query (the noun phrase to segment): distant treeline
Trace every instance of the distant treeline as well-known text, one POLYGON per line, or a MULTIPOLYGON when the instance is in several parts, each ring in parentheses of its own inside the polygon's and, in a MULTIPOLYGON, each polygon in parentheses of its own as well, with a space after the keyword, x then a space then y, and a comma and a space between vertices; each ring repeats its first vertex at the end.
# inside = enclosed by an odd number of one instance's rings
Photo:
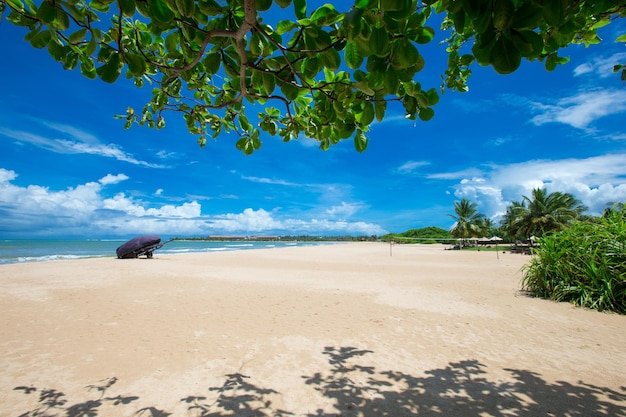
POLYGON ((447 230, 437 227, 431 226, 417 229, 411 229, 399 234, 388 234, 380 237, 380 240, 385 241, 392 241, 402 243, 448 243, 455 239, 447 230))
POLYGON ((373 235, 363 236, 365 235, 355 236, 350 235, 340 236, 322 236, 300 235, 266 236, 215 236, 193 237, 176 237, 171 240, 177 240, 218 241, 292 241, 305 242, 309 241, 348 242, 360 242, 393 241, 399 243, 448 243, 455 239, 447 230, 437 227, 431 226, 417 229, 411 229, 401 233, 392 233, 381 236, 373 235))

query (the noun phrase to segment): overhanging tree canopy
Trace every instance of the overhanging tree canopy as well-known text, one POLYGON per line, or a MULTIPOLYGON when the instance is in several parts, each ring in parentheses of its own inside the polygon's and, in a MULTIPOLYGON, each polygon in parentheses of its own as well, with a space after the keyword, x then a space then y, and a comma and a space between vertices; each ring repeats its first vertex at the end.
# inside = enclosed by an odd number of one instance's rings
POLYGON ((433 106, 438 103, 440 90, 421 86, 416 75, 427 64, 418 47, 433 40, 436 29, 429 25, 435 13, 443 16, 442 30, 448 30, 448 65, 441 88, 465 92, 471 64, 489 65, 503 75, 517 70, 522 59, 542 61, 549 71, 568 60, 557 53, 571 43, 599 44, 597 29, 626 14, 626 4, 612 0, 355 0, 354 5, 342 11, 331 3, 309 10, 306 0, 0 0, 0 11, 10 23, 27 28, 26 40, 35 48, 44 48, 67 69, 79 69, 84 76, 114 83, 122 73, 140 87, 147 83, 153 86, 151 101, 140 111, 129 108, 123 117, 127 129, 136 123, 158 129, 165 126, 165 111, 181 112, 190 133, 197 135, 200 146, 224 132, 238 132, 237 147, 248 155, 261 146, 261 131, 288 141, 303 135, 318 140, 322 149, 352 137, 359 153, 367 147, 366 133, 373 120, 383 120, 389 100, 401 101, 408 119, 428 121, 434 116, 433 106), (291 15, 272 26, 264 22, 263 16, 291 15), (257 120, 251 122, 250 111, 258 111, 257 120))

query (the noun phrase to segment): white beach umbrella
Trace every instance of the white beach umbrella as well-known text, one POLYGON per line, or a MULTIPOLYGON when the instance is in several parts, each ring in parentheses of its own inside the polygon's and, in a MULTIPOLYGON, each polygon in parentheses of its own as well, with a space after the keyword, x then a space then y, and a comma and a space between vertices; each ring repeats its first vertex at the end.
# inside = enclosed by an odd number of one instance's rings
POLYGON ((498 258, 499 260, 499 256, 498 241, 504 240, 503 239, 495 235, 488 239, 491 241, 495 241, 496 247, 497 260, 498 258))

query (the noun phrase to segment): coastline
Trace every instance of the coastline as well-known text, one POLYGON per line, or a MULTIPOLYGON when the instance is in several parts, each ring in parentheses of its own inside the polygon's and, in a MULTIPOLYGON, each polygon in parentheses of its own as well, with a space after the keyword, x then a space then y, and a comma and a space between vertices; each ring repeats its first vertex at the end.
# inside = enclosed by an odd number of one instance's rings
POLYGON ((486 252, 445 251, 443 245, 394 245, 392 255, 386 243, 350 243, 342 244, 226 252, 154 255, 154 259, 93 258, 67 261, 0 265, 0 368, 0 415, 15 416, 38 412, 64 416, 86 409, 103 416, 294 415, 298 416, 455 415, 521 415, 603 415, 626 416, 626 390, 623 377, 626 317, 528 297, 519 291, 520 269, 530 258, 518 254, 486 252))

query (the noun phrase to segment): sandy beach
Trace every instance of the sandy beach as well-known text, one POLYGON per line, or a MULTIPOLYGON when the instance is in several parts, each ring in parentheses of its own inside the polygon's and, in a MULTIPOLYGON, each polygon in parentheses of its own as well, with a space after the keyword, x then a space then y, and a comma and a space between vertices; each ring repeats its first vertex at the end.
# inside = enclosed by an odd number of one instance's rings
POLYGON ((332 245, 200 254, 172 255, 155 254, 154 259, 123 260, 104 258, 0 266, 0 416, 160 416, 626 416, 626 316, 589 311, 566 304, 531 298, 520 291, 521 268, 531 257, 507 253, 446 251, 444 245, 394 245, 382 243, 352 243, 332 245))

